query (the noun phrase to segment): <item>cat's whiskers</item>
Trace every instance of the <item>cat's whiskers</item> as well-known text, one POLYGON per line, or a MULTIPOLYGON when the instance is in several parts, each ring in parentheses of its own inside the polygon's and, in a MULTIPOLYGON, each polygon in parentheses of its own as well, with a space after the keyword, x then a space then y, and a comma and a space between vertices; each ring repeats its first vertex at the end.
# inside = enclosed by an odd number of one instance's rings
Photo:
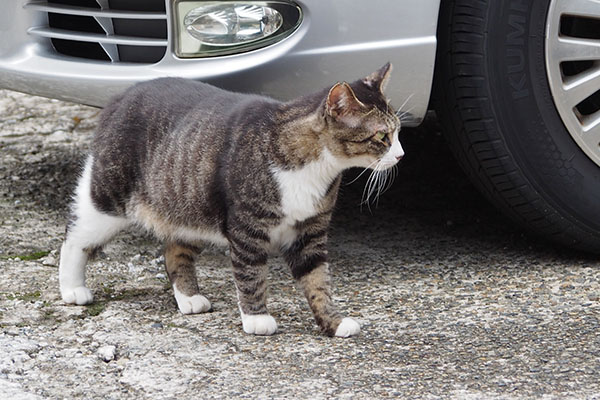
POLYGON ((401 119, 402 117, 403 116, 407 114, 413 107, 407 111, 401 112, 402 108, 409 102, 412 97, 413 97, 414 93, 413 93, 407 97, 407 98, 403 103, 398 109, 395 114, 401 119))
POLYGON ((386 168, 386 169, 382 171, 380 180, 377 188, 376 201, 376 206, 378 206, 379 199, 382 193, 383 194, 387 189, 388 185, 387 183, 390 176, 390 168, 386 168))
POLYGON ((370 212, 371 210, 370 206, 373 202, 377 208, 380 196, 391 188, 397 175, 397 164, 389 168, 384 168, 382 160, 378 160, 376 165, 372 169, 371 173, 365 185, 360 205, 362 211, 362 205, 366 204, 370 212))
POLYGON ((412 93, 412 95, 411 93, 399 108, 397 112, 399 112, 408 102, 413 97, 414 93, 412 93))
POLYGON ((414 106, 403 112, 399 114, 397 114, 397 115, 401 122, 405 121, 409 118, 406 116, 409 116, 411 111, 414 109, 414 106))
POLYGON ((376 183, 374 189, 374 197, 373 202, 375 203, 375 207, 378 207, 379 198, 381 190, 382 183, 385 181, 386 173, 384 169, 377 174, 377 178, 376 183))
MULTIPOLYGON (((375 178, 377 174, 377 165, 373 168, 372 168, 364 188, 363 191, 360 205, 361 207, 361 212, 362 210, 362 206, 366 203, 371 212, 369 200, 372 192, 372 186, 375 178)), ((379 163, 379 159, 375 162, 379 163)))
POLYGON ((345 185, 350 185, 355 182, 367 171, 375 164, 379 161, 377 160, 374 161, 366 167, 363 170, 359 175, 350 182, 345 185))
POLYGON ((368 179, 363 192, 361 204, 361 211, 362 209, 362 205, 367 204, 370 212, 371 211, 370 207, 372 195, 376 194, 373 200, 375 202, 378 198, 381 184, 384 182, 385 173, 385 169, 383 167, 383 161, 378 159, 376 165, 372 169, 372 171, 368 179))
POLYGON ((394 166, 387 170, 386 171, 388 175, 387 174, 386 180, 387 178, 387 183, 383 189, 381 193, 382 194, 389 190, 391 187, 396 177, 397 173, 397 164, 394 165, 394 166))

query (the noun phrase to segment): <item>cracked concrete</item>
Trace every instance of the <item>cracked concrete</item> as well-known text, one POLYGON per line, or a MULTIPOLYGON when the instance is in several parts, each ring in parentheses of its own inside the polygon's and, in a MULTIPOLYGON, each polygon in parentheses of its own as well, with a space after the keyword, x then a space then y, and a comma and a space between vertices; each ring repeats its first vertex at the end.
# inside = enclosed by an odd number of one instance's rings
POLYGON ((365 178, 343 188, 329 238, 336 299, 344 310, 363 324, 360 336, 346 340, 324 337, 318 332, 305 300, 280 259, 271 260, 270 310, 279 323, 279 332, 270 338, 243 335, 227 256, 223 250, 207 247, 199 259, 198 277, 204 294, 212 301, 214 312, 189 317, 179 314, 164 272, 161 244, 141 232, 124 232, 89 266, 88 281, 97 301, 89 307, 65 306, 60 300, 57 284, 57 251, 62 240, 68 201, 96 122, 97 109, 0 90, 0 398, 21 399, 64 398, 108 399, 169 398, 274 398, 347 399, 399 398, 424 399, 451 398, 461 399, 600 398, 600 261, 595 257, 574 253, 529 237, 489 206, 465 179, 450 156, 433 120, 418 130, 404 130, 401 138, 407 154, 394 186, 371 211, 359 205, 365 178))

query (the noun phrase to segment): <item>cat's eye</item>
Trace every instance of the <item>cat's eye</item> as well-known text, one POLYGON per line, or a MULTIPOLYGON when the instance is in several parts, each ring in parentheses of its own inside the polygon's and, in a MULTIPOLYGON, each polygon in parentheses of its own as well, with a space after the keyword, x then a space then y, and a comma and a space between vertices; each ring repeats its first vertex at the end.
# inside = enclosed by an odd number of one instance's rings
POLYGON ((375 133, 374 137, 376 140, 383 141, 387 135, 387 133, 383 131, 379 131, 375 133))

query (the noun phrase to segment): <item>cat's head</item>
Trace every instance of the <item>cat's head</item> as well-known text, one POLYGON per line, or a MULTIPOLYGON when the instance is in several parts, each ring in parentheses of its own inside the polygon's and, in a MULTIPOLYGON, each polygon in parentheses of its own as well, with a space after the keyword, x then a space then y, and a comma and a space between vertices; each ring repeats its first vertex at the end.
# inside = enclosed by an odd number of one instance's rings
POLYGON ((345 82, 335 84, 329 91, 323 106, 324 129, 326 146, 333 155, 347 166, 366 167, 383 170, 393 167, 403 157, 404 153, 397 136, 400 129, 400 121, 383 93, 393 67, 388 63, 367 77, 349 84, 345 82))

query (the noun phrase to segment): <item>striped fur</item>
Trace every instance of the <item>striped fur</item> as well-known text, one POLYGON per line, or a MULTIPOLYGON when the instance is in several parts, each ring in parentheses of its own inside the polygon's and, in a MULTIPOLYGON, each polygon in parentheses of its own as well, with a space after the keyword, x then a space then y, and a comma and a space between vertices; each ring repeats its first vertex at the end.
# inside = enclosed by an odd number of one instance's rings
POLYGON ((66 302, 82 303, 92 301, 91 293, 84 285, 87 250, 101 247, 115 232, 132 223, 151 231, 167 243, 165 254, 166 270, 173 285, 180 310, 184 313, 208 311, 210 303, 200 295, 194 267, 197 246, 206 241, 228 244, 244 329, 248 333, 272 334, 277 326, 267 309, 267 257, 274 251, 281 252, 304 291, 318 324, 327 335, 349 336, 358 333, 358 324, 342 317, 332 302, 326 245, 327 233, 343 170, 352 166, 367 167, 387 157, 397 161, 398 155, 389 151, 399 128, 399 121, 391 111, 381 90, 391 68, 388 64, 368 77, 350 84, 339 83, 318 93, 284 103, 264 97, 227 92, 206 84, 168 77, 136 85, 117 98, 104 110, 93 142, 89 164, 79 187, 61 256, 61 291, 66 302), (374 135, 385 132, 385 138, 374 135), (102 226, 93 221, 104 221, 102 226))

